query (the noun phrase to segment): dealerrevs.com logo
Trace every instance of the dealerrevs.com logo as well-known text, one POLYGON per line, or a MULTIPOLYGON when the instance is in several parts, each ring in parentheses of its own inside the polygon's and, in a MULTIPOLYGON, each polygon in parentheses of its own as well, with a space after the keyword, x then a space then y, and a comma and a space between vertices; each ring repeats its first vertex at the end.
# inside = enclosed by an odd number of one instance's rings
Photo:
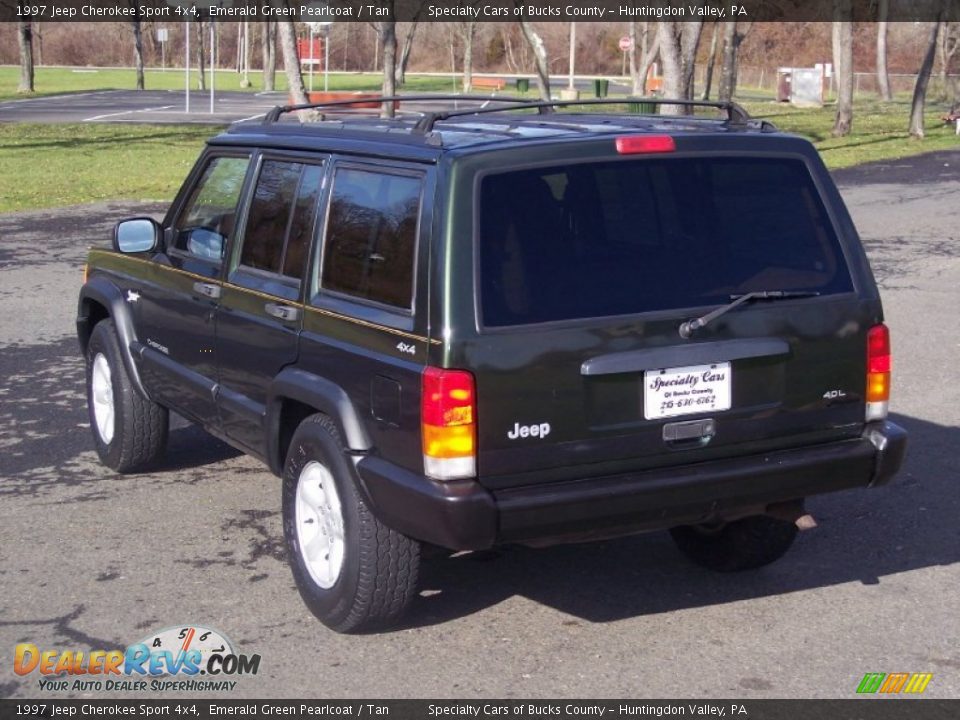
POLYGON ((238 682, 232 677, 258 674, 261 657, 257 654, 249 655, 237 653, 225 635, 213 629, 192 625, 184 625, 164 629, 122 649, 82 651, 78 650, 41 649, 33 643, 22 643, 15 646, 14 671, 19 677, 37 673, 40 691, 232 691, 238 682))

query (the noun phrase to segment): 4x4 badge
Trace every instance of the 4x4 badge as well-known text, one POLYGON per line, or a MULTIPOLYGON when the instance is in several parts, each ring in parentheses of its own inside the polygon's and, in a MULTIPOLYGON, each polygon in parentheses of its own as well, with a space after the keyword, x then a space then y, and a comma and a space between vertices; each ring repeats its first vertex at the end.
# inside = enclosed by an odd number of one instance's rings
POLYGON ((414 355, 416 351, 416 347, 414 345, 410 345, 403 342, 399 342, 396 347, 401 353, 405 353, 409 354, 414 355))

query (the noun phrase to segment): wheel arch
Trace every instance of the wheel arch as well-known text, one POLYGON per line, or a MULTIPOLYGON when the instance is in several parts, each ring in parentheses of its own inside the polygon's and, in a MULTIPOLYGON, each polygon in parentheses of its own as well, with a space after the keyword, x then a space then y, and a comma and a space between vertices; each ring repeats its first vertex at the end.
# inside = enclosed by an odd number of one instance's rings
POLYGON ((268 394, 265 419, 267 460, 271 471, 278 475, 282 474, 285 458, 294 433, 303 420, 315 413, 322 413, 330 417, 336 425, 347 451, 365 453, 373 449, 370 437, 355 406, 344 389, 332 381, 301 369, 286 368, 273 380, 268 394))
POLYGON ((78 303, 78 312, 76 322, 78 339, 82 354, 86 356, 90 338, 96 325, 106 319, 112 319, 123 362, 132 383, 138 392, 149 399, 149 395, 143 385, 131 351, 131 343, 136 340, 136 333, 132 317, 121 290, 106 277, 93 277, 82 287, 78 303))

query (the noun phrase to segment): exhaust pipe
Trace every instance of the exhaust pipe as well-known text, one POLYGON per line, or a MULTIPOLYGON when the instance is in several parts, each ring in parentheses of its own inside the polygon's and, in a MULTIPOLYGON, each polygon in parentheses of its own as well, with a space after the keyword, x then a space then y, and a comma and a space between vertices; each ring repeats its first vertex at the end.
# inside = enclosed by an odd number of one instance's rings
POLYGON ((803 500, 798 500, 774 504, 767 507, 766 514, 772 517, 789 522, 793 522, 800 531, 810 530, 816 528, 818 524, 814 517, 805 511, 803 500))

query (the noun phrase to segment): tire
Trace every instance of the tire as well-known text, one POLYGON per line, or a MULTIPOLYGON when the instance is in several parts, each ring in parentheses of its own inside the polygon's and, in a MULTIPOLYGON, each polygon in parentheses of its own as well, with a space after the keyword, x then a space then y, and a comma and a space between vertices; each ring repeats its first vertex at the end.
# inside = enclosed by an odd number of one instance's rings
POLYGON ((292 438, 283 473, 282 500, 284 536, 295 581, 302 598, 312 613, 329 628, 342 633, 356 633, 388 626, 400 617, 415 594, 420 560, 420 544, 382 524, 371 512, 359 491, 336 425, 327 415, 317 414, 303 420, 292 438))
POLYGON ((118 473, 130 473, 144 469, 160 458, 166 446, 169 424, 168 410, 144 397, 132 384, 122 359, 113 322, 107 318, 96 325, 91 335, 87 351, 86 374, 88 414, 97 452, 102 463, 118 473))
POLYGON ((732 572, 759 568, 780 559, 794 543, 798 530, 794 523, 763 515, 757 515, 724 524, 716 528, 701 526, 683 526, 672 528, 670 532, 678 548, 694 562, 709 569, 721 572, 732 572))

